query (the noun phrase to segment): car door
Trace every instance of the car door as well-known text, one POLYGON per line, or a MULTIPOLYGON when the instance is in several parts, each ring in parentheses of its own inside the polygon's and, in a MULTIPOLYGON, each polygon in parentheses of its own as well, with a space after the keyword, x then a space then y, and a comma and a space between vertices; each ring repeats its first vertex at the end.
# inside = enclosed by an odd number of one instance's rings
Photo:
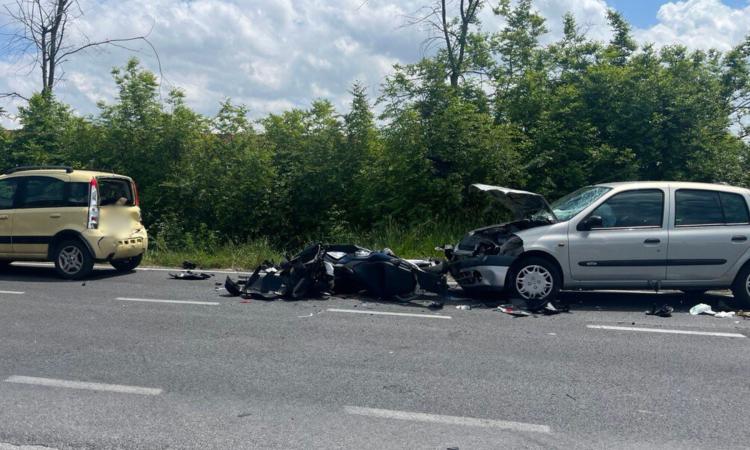
POLYGON ((65 228, 64 224, 68 217, 64 214, 66 183, 62 178, 47 176, 29 176, 24 178, 19 187, 19 194, 14 215, 13 238, 13 251, 15 255, 22 255, 26 257, 46 257, 49 243, 55 234, 65 228))
POLYGON ((14 203, 18 185, 18 181, 15 177, 10 179, 0 180, 0 256, 8 256, 12 254, 12 237, 14 214, 14 203))
POLYGON ((670 233, 667 276, 668 280, 695 281, 705 281, 716 280, 722 277, 750 247, 750 215, 745 197, 736 193, 703 189, 675 189, 673 194, 674 214, 673 228, 670 233))
POLYGON ((609 196, 591 212, 580 219, 571 221, 569 228, 569 258, 572 278, 578 281, 599 283, 603 286, 612 285, 647 285, 666 278, 666 255, 668 241, 667 220, 668 209, 664 207, 668 191, 665 187, 622 191, 609 196), (602 217, 602 223, 588 231, 581 229, 582 221, 594 216, 602 217))

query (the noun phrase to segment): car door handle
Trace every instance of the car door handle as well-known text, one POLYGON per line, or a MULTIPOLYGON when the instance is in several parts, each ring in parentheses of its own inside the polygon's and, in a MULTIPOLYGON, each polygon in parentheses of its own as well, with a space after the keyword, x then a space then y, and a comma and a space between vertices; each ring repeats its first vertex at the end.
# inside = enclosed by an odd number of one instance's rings
POLYGON ((731 242, 746 242, 748 238, 746 236, 738 235, 737 236, 733 236, 731 240, 733 241, 731 242))
POLYGON ((644 242, 644 244, 658 244, 661 242, 660 239, 654 238, 649 238, 651 239, 646 239, 644 242))
POLYGON ((56 219, 61 217, 61 214, 57 213, 50 214, 50 218, 56 219))

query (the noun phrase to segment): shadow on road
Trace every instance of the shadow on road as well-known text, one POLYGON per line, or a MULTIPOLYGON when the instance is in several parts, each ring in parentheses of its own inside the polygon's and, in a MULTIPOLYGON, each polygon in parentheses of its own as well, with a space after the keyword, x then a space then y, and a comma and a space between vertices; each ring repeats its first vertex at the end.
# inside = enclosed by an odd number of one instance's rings
MULTIPOLYGON (((687 295, 678 291, 649 292, 577 291, 561 292, 561 300, 570 305, 571 310, 605 310, 628 311, 642 311, 649 310, 653 305, 661 306, 666 304, 671 306, 678 312, 686 312, 693 306, 699 303, 705 303, 711 305, 715 311, 743 309, 743 305, 735 300, 728 291, 711 291, 701 295, 687 295)), ((748 305, 744 305, 744 309, 748 309, 748 305)))
MULTIPOLYGON (((663 291, 659 292, 647 291, 566 291, 560 293, 559 300, 561 304, 570 306, 572 312, 578 311, 598 311, 602 310, 621 311, 643 311, 650 310, 655 304, 659 307, 666 304, 671 306, 678 312, 686 312, 693 306, 699 303, 710 304, 715 311, 729 310, 750 309, 750 305, 744 305, 734 299, 729 291, 710 291, 704 294, 686 294, 680 291, 663 291)), ((476 307, 494 307, 503 303, 511 303, 522 308, 526 303, 520 299, 510 299, 504 294, 488 294, 478 297, 468 297, 459 289, 450 289, 451 299, 446 304, 458 305, 467 304, 476 307)))
POLYGON ((134 272, 119 272, 113 269, 95 267, 94 271, 90 276, 83 280, 65 280, 59 277, 52 267, 10 265, 0 269, 0 281, 26 281, 36 283, 72 283, 107 279, 130 275, 134 272))

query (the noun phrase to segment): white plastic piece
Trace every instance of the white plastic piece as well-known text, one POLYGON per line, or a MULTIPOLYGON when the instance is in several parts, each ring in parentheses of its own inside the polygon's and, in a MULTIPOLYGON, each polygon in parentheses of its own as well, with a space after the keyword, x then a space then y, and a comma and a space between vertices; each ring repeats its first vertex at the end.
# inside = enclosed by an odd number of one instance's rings
POLYGON ((689 312, 692 315, 698 315, 703 314, 712 315, 716 315, 716 312, 713 311, 710 305, 709 305, 701 303, 692 307, 689 312))

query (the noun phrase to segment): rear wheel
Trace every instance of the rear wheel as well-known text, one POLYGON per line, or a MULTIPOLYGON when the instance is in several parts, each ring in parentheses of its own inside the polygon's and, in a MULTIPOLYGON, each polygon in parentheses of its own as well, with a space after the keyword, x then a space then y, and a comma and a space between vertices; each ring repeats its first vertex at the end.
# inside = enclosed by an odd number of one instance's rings
POLYGON ((562 278, 556 266, 546 259, 537 257, 529 257, 524 259, 512 269, 509 278, 509 290, 512 295, 525 300, 529 303, 537 303, 541 304, 555 300, 560 290, 562 282, 562 278))
POLYGON ((143 257, 142 254, 137 256, 129 258, 124 259, 112 260, 110 263, 117 271, 122 272, 129 272, 133 270, 140 265, 143 257))
POLYGON ((69 279, 80 279, 85 277, 93 271, 94 260, 87 247, 80 240, 68 240, 60 243, 56 248, 54 255, 55 270, 62 278, 69 279))
POLYGON ((740 302, 744 305, 750 306, 750 265, 745 265, 738 274, 731 288, 736 301, 740 302))

